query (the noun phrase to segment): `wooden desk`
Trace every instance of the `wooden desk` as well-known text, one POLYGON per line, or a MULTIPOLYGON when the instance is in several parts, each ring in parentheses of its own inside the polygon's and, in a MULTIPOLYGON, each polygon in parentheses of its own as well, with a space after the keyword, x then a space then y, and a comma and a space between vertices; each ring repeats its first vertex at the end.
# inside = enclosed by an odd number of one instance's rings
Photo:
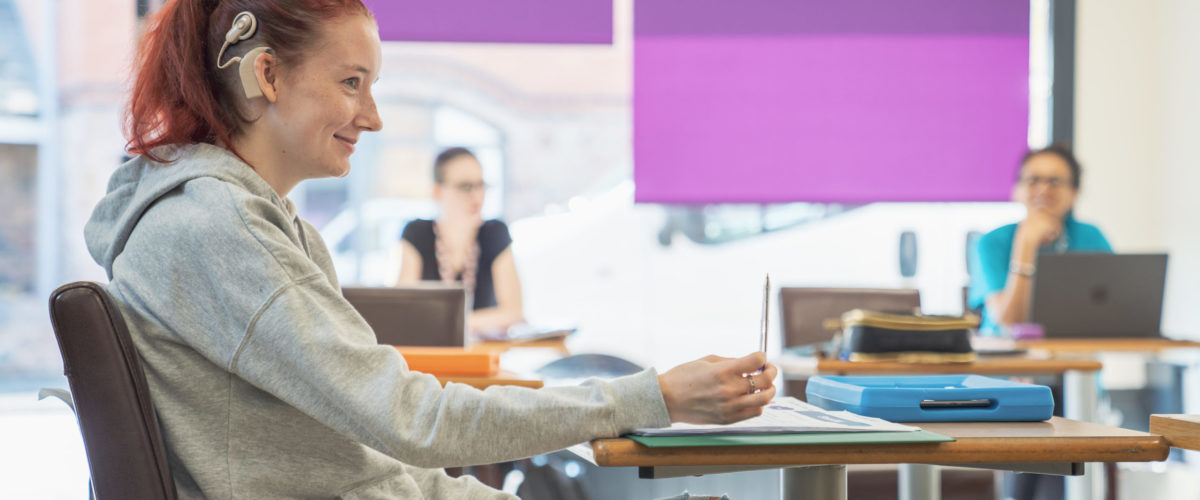
POLYGON ((524 378, 510 372, 502 371, 494 376, 435 376, 443 386, 449 382, 462 383, 482 390, 494 385, 508 385, 535 388, 542 388, 544 383, 540 380, 524 378))
POLYGON ((1156 352, 1168 349, 1181 348, 1193 348, 1200 347, 1200 342, 1174 340, 1163 338, 1100 338, 1088 339, 1045 339, 1016 341, 1015 346, 1019 349, 1031 349, 1042 350, 1057 354, 1079 353, 1084 354, 1093 354, 1099 352, 1128 352, 1147 351, 1156 352))
POLYGON ((1150 416, 1150 432, 1154 434, 1161 434, 1173 447, 1195 451, 1200 451, 1200 415, 1164 414, 1150 416))
POLYGON ((1169 452, 1169 444, 1162 436, 1055 417, 1046 422, 1000 423, 932 423, 910 424, 956 438, 954 443, 903 443, 868 445, 805 445, 648 448, 626 438, 600 439, 590 442, 591 457, 584 456, 601 466, 638 466, 641 477, 665 477, 768 468, 784 468, 784 498, 846 499, 845 464, 937 464, 1072 475, 1081 475, 1085 462, 1139 462, 1164 460, 1169 452))
MULTIPOLYGON (((1023 355, 1007 356, 981 356, 972 363, 948 363, 854 362, 823 358, 819 359, 782 356, 777 363, 786 380, 804 380, 811 376, 820 374, 841 375, 913 375, 936 374, 968 374, 1001 376, 1062 375, 1064 385, 1063 413, 1066 417, 1083 421, 1094 421, 1098 397, 1094 374, 1102 368, 1102 364, 1094 359, 1040 358, 1023 355)), ((931 492, 927 490, 941 481, 937 467, 909 463, 900 467, 901 499, 940 499, 940 490, 931 492)), ((1067 498, 1071 500, 1094 500, 1096 491, 1095 484, 1101 473, 1088 466, 1087 477, 1067 480, 1067 498)))

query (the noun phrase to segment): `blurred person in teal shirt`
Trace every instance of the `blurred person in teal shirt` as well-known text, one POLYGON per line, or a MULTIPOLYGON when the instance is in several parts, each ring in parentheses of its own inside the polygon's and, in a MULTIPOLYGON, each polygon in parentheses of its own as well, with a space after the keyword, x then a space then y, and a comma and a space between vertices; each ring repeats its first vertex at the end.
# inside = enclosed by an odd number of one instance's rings
POLYGON ((1042 253, 1093 252, 1112 253, 1111 245, 1097 226, 1077 221, 1072 211, 1080 188, 1081 166, 1068 147, 1056 144, 1028 152, 1021 160, 1018 179, 1013 191, 1013 199, 1026 207, 1027 212, 1024 220, 995 229, 979 239, 974 250, 968 299, 969 307, 984 311, 980 332, 985 335, 1001 335, 1008 326, 1029 321, 1029 304, 1037 254, 1042 253))

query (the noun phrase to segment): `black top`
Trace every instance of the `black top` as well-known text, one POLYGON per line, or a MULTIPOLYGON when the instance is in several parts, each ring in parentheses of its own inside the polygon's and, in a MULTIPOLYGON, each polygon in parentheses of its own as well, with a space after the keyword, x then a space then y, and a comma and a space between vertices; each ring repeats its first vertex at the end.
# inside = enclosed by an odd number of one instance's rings
MULTIPOLYGON (((497 306, 492 271, 492 265, 499 254, 509 247, 512 241, 508 228, 504 222, 494 219, 486 221, 480 226, 477 237, 479 252, 473 304, 474 310, 497 306)), ((415 219, 404 227, 401 238, 413 245, 420 255, 422 260, 421 280, 440 280, 435 248, 435 237, 433 229, 433 221, 424 219, 415 219)))

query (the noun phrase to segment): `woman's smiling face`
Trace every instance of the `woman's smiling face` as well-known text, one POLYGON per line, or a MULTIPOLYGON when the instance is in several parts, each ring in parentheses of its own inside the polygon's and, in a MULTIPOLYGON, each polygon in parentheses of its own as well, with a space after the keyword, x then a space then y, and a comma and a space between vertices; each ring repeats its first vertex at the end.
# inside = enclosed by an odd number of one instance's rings
POLYGON ((380 43, 375 22, 366 15, 348 15, 323 24, 320 39, 312 44, 312 49, 293 65, 280 67, 276 101, 265 117, 288 169, 299 178, 342 177, 350 172, 349 158, 362 131, 378 131, 382 126, 371 91, 372 85, 378 76, 381 63, 380 43))
POLYGON ((1031 156, 1021 168, 1021 174, 1014 192, 1014 200, 1023 204, 1030 212, 1039 211, 1058 217, 1064 217, 1072 208, 1077 196, 1077 190, 1074 186, 1075 181, 1070 167, 1064 159, 1053 153, 1042 153, 1031 156))

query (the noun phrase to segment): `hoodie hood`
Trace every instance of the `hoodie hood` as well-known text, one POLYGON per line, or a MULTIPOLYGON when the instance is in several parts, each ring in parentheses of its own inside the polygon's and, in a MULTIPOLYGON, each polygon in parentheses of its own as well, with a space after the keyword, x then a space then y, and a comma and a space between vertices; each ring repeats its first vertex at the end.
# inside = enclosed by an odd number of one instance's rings
POLYGON ((280 197, 263 178, 237 156, 223 148, 208 144, 192 144, 166 147, 156 151, 159 157, 176 159, 171 164, 158 163, 139 155, 123 164, 110 178, 106 194, 97 205, 84 228, 85 241, 93 260, 103 267, 111 280, 113 262, 124 249, 129 237, 146 210, 158 200, 193 179, 211 177, 239 186, 256 195, 268 199, 294 218, 295 210, 291 201, 280 197))

